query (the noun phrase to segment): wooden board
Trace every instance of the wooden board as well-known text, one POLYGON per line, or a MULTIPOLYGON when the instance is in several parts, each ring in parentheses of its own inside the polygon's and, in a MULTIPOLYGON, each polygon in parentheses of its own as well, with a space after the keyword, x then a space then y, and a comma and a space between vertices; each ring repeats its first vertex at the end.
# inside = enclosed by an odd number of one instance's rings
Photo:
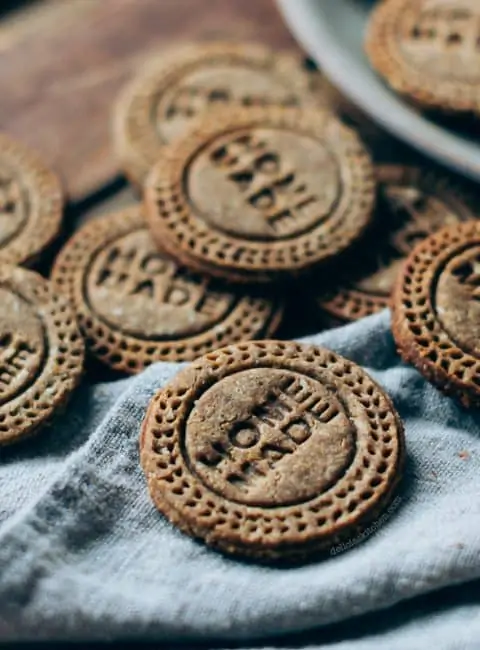
POLYGON ((40 150, 49 164, 62 175, 71 200, 76 202, 110 182, 118 173, 110 142, 110 118, 113 103, 120 88, 151 49, 187 41, 220 38, 238 40, 252 39, 278 47, 293 47, 293 41, 281 20, 272 0, 45 0, 8 14, 0 23, 0 78, 2 82, 0 105, 0 129, 8 132, 40 150))

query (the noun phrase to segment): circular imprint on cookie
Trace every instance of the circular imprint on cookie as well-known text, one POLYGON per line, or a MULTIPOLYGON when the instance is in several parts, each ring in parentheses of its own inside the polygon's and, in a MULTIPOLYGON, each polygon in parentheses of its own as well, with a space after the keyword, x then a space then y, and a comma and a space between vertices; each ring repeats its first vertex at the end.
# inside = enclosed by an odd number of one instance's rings
POLYGON ((261 558, 300 557, 323 550, 357 533, 386 507, 400 476, 404 453, 403 427, 388 397, 361 368, 326 349, 287 342, 267 341, 238 344, 224 348, 197 360, 181 372, 153 398, 144 422, 141 437, 141 462, 147 476, 151 495, 157 507, 183 531, 225 551, 261 558))
POLYGON ((0 134, 0 263, 19 265, 32 265, 52 243, 60 232, 62 219, 63 201, 59 180, 43 163, 34 152, 4 134, 0 134))
POLYGON ((134 373, 157 361, 174 361, 191 360, 224 344, 271 335, 280 322, 282 311, 280 301, 262 296, 254 291, 239 293, 217 281, 213 281, 185 269, 157 250, 148 231, 140 207, 134 207, 90 222, 69 241, 57 258, 52 275, 53 283, 68 295, 76 311, 79 324, 91 352, 111 367, 126 372, 134 373))
POLYGON ((300 57, 290 53, 274 51, 262 46, 251 44, 235 44, 218 42, 177 47, 157 55, 125 88, 116 105, 114 139, 116 149, 125 171, 132 181, 141 185, 150 169, 163 154, 164 146, 186 134, 195 117, 222 107, 295 106, 311 103, 325 104, 311 89, 310 75, 301 66, 300 57))
POLYGON ((480 347, 478 343, 480 335, 480 224, 476 222, 467 222, 443 229, 419 244, 406 261, 394 293, 392 328, 399 351, 405 360, 414 364, 423 375, 445 393, 458 397, 465 406, 480 405, 480 347))
POLYGON ((357 251, 356 272, 348 268, 349 277, 326 296, 319 296, 314 300, 320 311, 343 322, 348 322, 370 315, 390 306, 391 293, 397 276, 405 259, 417 243, 442 227, 473 219, 478 212, 466 190, 448 176, 418 168, 395 165, 379 165, 376 169, 379 186, 375 219, 368 239, 357 251))
POLYGON ((0 444, 8 444, 33 433, 50 419, 56 410, 64 405, 80 379, 83 362, 83 342, 75 322, 75 316, 66 300, 52 291, 50 284, 36 273, 0 263, 0 444))
POLYGON ((393 88, 427 109, 443 109, 447 111, 477 111, 480 97, 479 85, 480 77, 480 6, 477 0, 384 0, 373 10, 369 25, 366 47, 372 65, 393 88))
POLYGON ((268 108, 218 114, 214 119, 204 119, 181 141, 172 146, 149 176, 145 195, 146 215, 157 244, 188 266, 235 281, 268 282, 307 271, 344 251, 362 234, 370 220, 373 208, 375 183, 369 157, 355 134, 330 115, 305 110, 268 108))

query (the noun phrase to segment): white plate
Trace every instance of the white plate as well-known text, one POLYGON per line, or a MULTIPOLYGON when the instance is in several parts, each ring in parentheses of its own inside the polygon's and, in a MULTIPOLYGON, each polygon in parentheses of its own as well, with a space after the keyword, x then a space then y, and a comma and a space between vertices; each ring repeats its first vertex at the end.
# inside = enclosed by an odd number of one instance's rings
POLYGON ((474 179, 480 180, 480 144, 465 136, 438 125, 426 119, 388 88, 370 67, 363 50, 363 42, 366 24, 373 2, 365 0, 277 0, 278 5, 293 34, 313 59, 343 94, 386 129, 424 153, 474 179))

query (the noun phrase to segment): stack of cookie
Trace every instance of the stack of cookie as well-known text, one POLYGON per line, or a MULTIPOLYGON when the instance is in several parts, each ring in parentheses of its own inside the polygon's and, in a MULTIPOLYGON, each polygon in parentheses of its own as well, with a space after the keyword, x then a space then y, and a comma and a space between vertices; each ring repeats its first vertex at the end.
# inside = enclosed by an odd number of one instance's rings
POLYGON ((370 158, 359 137, 334 117, 318 84, 322 78, 305 69, 296 55, 271 51, 261 46, 214 43, 180 47, 152 59, 125 88, 114 109, 114 146, 124 173, 142 196, 138 205, 118 214, 109 215, 87 225, 72 238, 55 261, 51 281, 70 298, 90 352, 114 369, 134 373, 159 360, 187 361, 232 342, 270 337, 277 330, 284 312, 287 287, 299 277, 323 272, 333 261, 347 252, 370 224, 375 196, 374 173, 370 158))
POLYGON ((114 370, 134 374, 157 361, 194 361, 153 399, 141 433, 141 459, 155 504, 183 530, 227 551, 262 558, 295 557, 322 550, 367 525, 391 499, 400 474, 405 448, 402 425, 388 397, 360 367, 326 350, 269 340, 281 323, 287 295, 293 291, 310 304, 316 323, 342 324, 387 308, 396 281, 394 331, 402 355, 433 381, 469 405, 480 401, 480 368, 476 348, 477 287, 480 282, 480 228, 474 221, 476 200, 457 182, 433 170, 374 162, 363 141, 376 141, 362 119, 342 107, 340 118, 321 77, 302 66, 294 54, 273 52, 261 46, 217 43, 187 46, 154 58, 125 89, 115 106, 114 143, 121 167, 140 195, 137 205, 89 222, 73 235, 54 259, 50 281, 26 269, 50 248, 61 227, 62 199, 58 181, 32 153, 5 137, 0 140, 0 443, 10 443, 37 431, 64 403, 81 378, 84 350, 114 370), (344 124, 353 119, 361 133, 344 124))

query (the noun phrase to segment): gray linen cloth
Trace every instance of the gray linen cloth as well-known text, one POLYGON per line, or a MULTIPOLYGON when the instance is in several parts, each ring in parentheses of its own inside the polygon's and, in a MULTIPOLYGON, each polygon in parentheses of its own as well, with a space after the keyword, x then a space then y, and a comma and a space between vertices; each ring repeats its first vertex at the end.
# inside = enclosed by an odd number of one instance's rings
POLYGON ((319 648, 359 650, 480 649, 480 416, 445 397, 399 360, 389 330, 389 314, 383 313, 311 338, 307 341, 327 346, 363 365, 391 395, 406 425, 408 460, 400 496, 364 537, 351 540, 349 549, 338 548, 326 559, 290 568, 260 566, 222 556, 177 531, 153 508, 138 461, 138 433, 145 409, 153 393, 177 372, 177 364, 158 364, 135 378, 78 389, 68 409, 49 430, 23 445, 0 452, 0 640, 39 640, 140 639, 230 648, 319 648))

